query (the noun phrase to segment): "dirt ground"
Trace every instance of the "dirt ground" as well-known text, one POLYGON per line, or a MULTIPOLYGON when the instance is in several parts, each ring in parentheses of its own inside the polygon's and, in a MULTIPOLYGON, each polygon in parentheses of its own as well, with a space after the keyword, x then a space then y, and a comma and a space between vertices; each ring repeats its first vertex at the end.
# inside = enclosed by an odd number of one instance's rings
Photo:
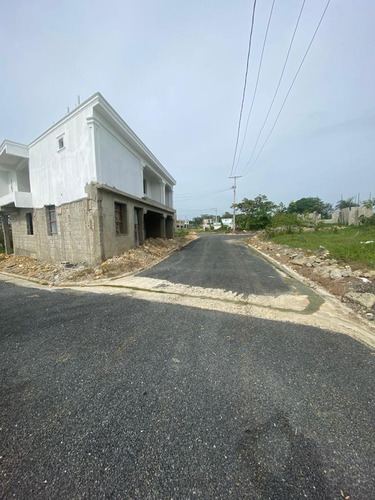
POLYGON ((83 262, 72 266, 47 262, 24 256, 19 256, 0 254, 0 272, 6 272, 12 274, 24 276, 34 279, 41 284, 50 285, 59 285, 67 283, 106 279, 112 277, 116 277, 148 267, 156 263, 164 258, 174 251, 178 250, 198 236, 191 232, 188 236, 180 237, 174 239, 150 238, 141 246, 109 259, 98 266, 89 266, 83 262))

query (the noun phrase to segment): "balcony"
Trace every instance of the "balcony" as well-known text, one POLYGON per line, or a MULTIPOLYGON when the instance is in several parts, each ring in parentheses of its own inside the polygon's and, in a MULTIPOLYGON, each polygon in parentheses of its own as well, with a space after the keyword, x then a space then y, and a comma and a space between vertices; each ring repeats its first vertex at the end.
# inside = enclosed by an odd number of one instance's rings
POLYGON ((32 203, 32 193, 28 192, 15 191, 4 195, 0 197, 0 211, 5 211, 14 207, 17 208, 32 208, 33 204, 32 203))
POLYGON ((0 211, 11 211, 15 208, 32 208, 32 196, 30 187, 29 172, 29 155, 28 146, 10 141, 4 141, 0 147, 0 211))

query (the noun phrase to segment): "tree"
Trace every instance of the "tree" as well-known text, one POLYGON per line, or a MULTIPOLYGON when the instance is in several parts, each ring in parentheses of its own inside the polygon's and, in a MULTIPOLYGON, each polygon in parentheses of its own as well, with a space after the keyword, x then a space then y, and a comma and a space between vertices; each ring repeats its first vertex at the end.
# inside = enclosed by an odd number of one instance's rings
POLYGON ((358 204, 354 202, 354 197, 350 197, 345 200, 339 200, 336 205, 336 209, 341 210, 345 208, 355 207, 359 206, 358 204))
POLYGON ((233 214, 232 214, 227 211, 220 217, 223 218, 232 218, 233 216, 233 214))
POLYGON ((203 221, 202 217, 195 217, 192 219, 192 223, 194 226, 198 226, 202 224, 203 222, 203 221))
POLYGON ((278 205, 267 199, 267 196, 263 195, 259 195, 254 199, 250 199, 244 198, 242 202, 235 205, 236 208, 240 210, 241 213, 237 219, 238 226, 244 229, 263 229, 268 225, 275 210, 278 205))
POLYGON ((328 218, 333 211, 333 206, 329 203, 325 203, 318 197, 306 197, 300 199, 296 201, 291 202, 288 207, 288 213, 306 214, 314 212, 320 213, 323 218, 328 218))
POLYGON ((288 207, 286 207, 281 201, 277 206, 274 215, 280 215, 287 214, 288 212, 288 207))
POLYGON ((364 200, 362 203, 362 204, 365 208, 372 209, 375 207, 375 198, 369 198, 368 200, 364 200))

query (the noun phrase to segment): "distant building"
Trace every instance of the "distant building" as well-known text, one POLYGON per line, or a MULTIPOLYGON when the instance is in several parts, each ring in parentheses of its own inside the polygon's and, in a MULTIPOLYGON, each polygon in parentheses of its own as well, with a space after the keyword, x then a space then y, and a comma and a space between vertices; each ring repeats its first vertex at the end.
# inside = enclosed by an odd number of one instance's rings
POLYGON ((209 229, 213 226, 214 222, 214 219, 209 218, 205 218, 204 220, 203 218, 203 225, 202 223, 203 230, 209 229))
POLYGON ((233 229, 233 218, 222 218, 221 221, 224 226, 228 226, 231 229, 233 229))
MULTIPOLYGON (((172 238, 174 233, 173 187, 176 183, 173 178, 100 93, 96 93, 65 116, 27 146, 7 140, 0 145, 0 214, 3 221, 11 218, 13 241, 15 253, 39 258, 45 260, 96 263, 143 243, 147 237, 172 238)), ((3 224, 5 231, 6 249, 9 250, 11 243, 7 224, 3 224)))
POLYGON ((185 229, 187 229, 189 226, 189 222, 188 220, 184 220, 176 219, 175 224, 175 226, 176 230, 185 229))

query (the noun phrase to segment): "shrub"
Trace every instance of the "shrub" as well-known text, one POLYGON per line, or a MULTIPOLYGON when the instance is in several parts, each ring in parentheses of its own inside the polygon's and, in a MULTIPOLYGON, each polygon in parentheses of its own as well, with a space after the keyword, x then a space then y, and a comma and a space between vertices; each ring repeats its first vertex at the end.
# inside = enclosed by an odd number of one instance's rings
POLYGON ((189 234, 189 230, 187 229, 179 229, 175 231, 175 235, 176 237, 180 237, 187 236, 189 234))
POLYGON ((362 215, 359 218, 360 224, 364 226, 375 226, 375 214, 370 217, 366 217, 362 215))
POLYGON ((276 215, 272 218, 270 222, 269 227, 274 228, 279 228, 281 232, 292 233, 298 230, 300 231, 303 224, 303 221, 299 218, 297 214, 279 214, 281 215, 276 215))

